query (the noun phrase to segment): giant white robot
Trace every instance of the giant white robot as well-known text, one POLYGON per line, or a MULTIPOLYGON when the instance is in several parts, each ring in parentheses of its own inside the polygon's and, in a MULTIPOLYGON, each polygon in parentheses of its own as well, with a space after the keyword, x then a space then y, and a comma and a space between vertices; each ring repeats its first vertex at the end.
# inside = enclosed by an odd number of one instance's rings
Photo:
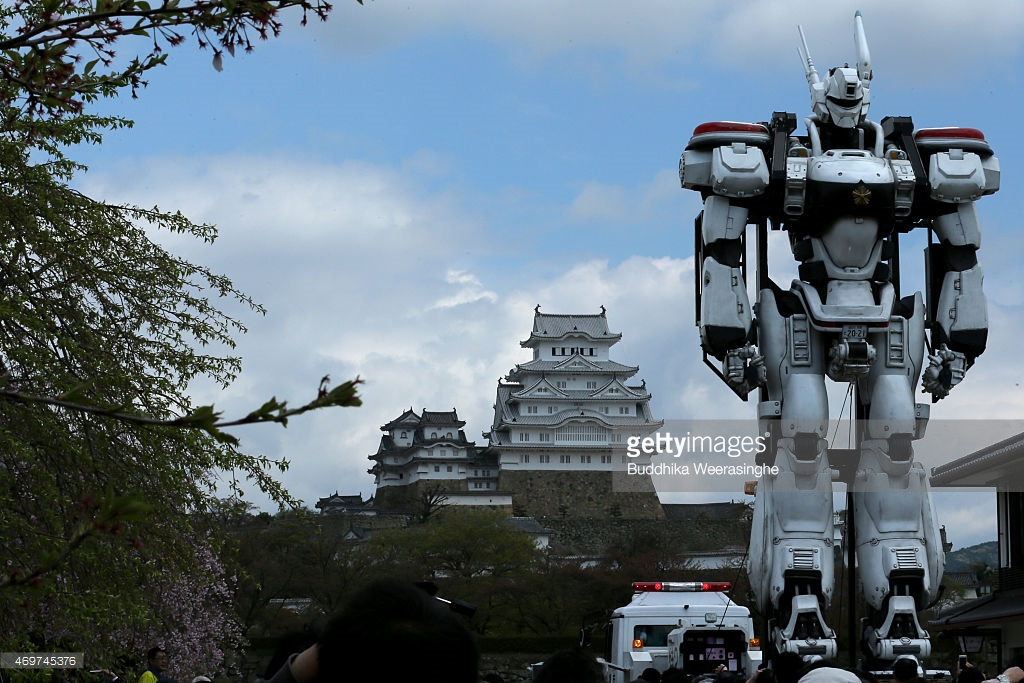
POLYGON ((679 163, 682 187, 700 192, 704 206, 696 220, 698 322, 705 358, 743 400, 755 389, 759 390, 758 417, 773 443, 764 460, 780 470, 759 480, 747 569, 756 600, 770 619, 772 648, 814 658, 836 657, 836 633, 823 617, 835 591, 832 502, 834 481, 845 480, 853 494, 857 571, 869 615, 862 625, 861 644, 870 658, 887 662, 901 656, 928 657, 931 643, 916 614, 936 597, 945 560, 923 465, 914 461, 913 441, 922 436, 931 406, 914 401, 918 382, 933 402, 946 396, 986 347, 987 319, 982 273, 976 257, 981 235, 974 201, 999 189, 999 164, 980 131, 970 128, 914 128, 910 117, 888 117, 877 123, 867 118, 872 70, 860 12, 855 17, 856 68, 837 67, 820 77, 813 64, 801 29, 801 50, 813 111, 804 120, 806 135, 796 135, 796 115, 777 111, 768 123, 713 122, 697 126, 679 163), (857 447, 844 452, 828 449, 826 379, 856 386, 857 447), (926 293, 899 294, 898 237, 913 229, 928 230, 926 293), (785 230, 800 273, 787 290, 774 283, 768 271, 767 231, 785 230), (748 233, 756 238, 756 248, 748 248, 748 233), (757 300, 751 307, 747 284, 757 300))

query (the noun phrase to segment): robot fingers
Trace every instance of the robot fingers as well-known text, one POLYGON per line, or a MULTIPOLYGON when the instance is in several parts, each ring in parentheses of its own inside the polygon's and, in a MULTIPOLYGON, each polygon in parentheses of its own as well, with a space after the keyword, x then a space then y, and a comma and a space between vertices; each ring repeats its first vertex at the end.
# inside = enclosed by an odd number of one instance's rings
POLYGON ((922 376, 922 387, 924 392, 931 393, 935 400, 940 400, 949 394, 949 390, 963 380, 966 370, 966 356, 962 353, 951 350, 944 344, 935 353, 928 356, 929 364, 925 369, 922 376))
POLYGON ((742 347, 728 350, 723 361, 723 373, 729 386, 745 395, 766 382, 766 370, 763 356, 759 354, 755 346, 748 343, 742 347))

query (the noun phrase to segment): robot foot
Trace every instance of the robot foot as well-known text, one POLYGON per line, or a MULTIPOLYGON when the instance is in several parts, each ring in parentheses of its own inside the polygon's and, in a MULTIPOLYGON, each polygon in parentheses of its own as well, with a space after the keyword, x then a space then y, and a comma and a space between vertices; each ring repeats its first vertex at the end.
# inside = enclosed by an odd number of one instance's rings
POLYGON ((792 600, 790 612, 785 624, 777 623, 773 626, 771 636, 775 652, 794 652, 809 662, 825 659, 835 659, 838 653, 838 647, 834 630, 827 626, 821 613, 819 601, 816 595, 795 595, 792 600))
POLYGON ((891 596, 888 601, 888 608, 879 626, 873 626, 870 620, 865 620, 862 636, 862 647, 865 653, 877 661, 891 662, 901 657, 912 656, 918 660, 926 658, 931 654, 931 643, 929 633, 921 627, 917 617, 917 609, 913 598, 909 596, 891 596))

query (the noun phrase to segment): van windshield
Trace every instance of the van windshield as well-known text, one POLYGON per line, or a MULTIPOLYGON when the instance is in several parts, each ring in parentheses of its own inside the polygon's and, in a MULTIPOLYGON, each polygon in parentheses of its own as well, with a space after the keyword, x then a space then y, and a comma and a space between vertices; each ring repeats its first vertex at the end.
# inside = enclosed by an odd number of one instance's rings
POLYGON ((637 625, 634 627, 633 638, 634 641, 638 640, 642 641, 644 647, 667 647, 667 635, 679 626, 673 624, 659 624, 655 625, 637 625))

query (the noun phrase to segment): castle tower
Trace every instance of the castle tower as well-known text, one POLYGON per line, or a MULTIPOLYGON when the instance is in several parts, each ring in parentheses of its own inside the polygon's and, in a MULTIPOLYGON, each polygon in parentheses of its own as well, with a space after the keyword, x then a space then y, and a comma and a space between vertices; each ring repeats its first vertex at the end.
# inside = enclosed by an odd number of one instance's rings
POLYGON ((630 436, 646 436, 664 424, 652 417, 649 406, 651 396, 644 381, 638 385, 627 383, 639 369, 610 360, 610 349, 622 336, 609 330, 604 306, 599 314, 563 315, 541 313, 537 306, 531 336, 520 345, 532 351, 532 359, 514 367, 498 385, 491 431, 484 434, 491 449, 500 454, 499 489, 512 492, 514 514, 541 517, 545 516, 662 518, 661 506, 649 480, 641 484, 635 474, 625 486, 624 445, 630 436))
POLYGON ((424 496, 443 496, 446 504, 508 506, 508 496, 497 496, 498 470, 497 454, 468 441, 463 429, 465 422, 459 419, 456 410, 445 412, 422 411, 418 416, 411 408, 380 428, 384 433, 377 452, 367 457, 375 463, 367 472, 375 477, 375 505, 382 509, 415 511, 422 506, 424 496))

